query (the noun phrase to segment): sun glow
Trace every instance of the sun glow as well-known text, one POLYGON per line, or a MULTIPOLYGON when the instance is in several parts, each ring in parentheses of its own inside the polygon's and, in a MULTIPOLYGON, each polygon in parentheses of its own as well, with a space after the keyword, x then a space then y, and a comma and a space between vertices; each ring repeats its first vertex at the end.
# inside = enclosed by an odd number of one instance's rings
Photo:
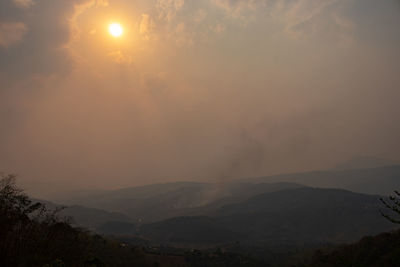
POLYGON ((110 24, 108 29, 110 34, 114 37, 118 37, 122 36, 123 32, 123 30, 122 26, 118 23, 113 23, 111 24, 110 24))

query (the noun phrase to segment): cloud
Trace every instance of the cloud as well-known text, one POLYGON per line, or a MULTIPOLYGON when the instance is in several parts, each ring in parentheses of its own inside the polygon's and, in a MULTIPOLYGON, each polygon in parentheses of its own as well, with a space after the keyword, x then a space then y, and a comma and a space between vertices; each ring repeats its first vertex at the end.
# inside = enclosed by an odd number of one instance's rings
POLYGON ((328 0, 324 1, 304 0, 209 0, 216 6, 222 9, 232 18, 239 19, 247 25, 251 18, 255 21, 263 20, 268 21, 270 25, 280 26, 283 32, 293 38, 300 39, 305 39, 317 36, 330 39, 349 39, 355 28, 355 23, 343 15, 343 11, 351 5, 354 1, 348 1, 328 0))
POLYGON ((201 10, 198 10, 194 18, 194 21, 198 23, 201 23, 206 18, 207 14, 207 12, 203 9, 199 9, 201 10))
POLYGON ((226 27, 220 23, 217 24, 212 26, 210 26, 210 28, 211 30, 216 33, 219 34, 223 33, 226 29, 226 27))
POLYGON ((0 46, 4 47, 8 47, 15 44, 19 43, 27 32, 28 30, 25 24, 20 22, 15 22, 17 23, 0 23, 0 46))
POLYGON ((175 33, 175 41, 177 45, 181 47, 184 46, 190 46, 194 45, 195 42, 194 37, 195 34, 192 32, 188 32, 187 27, 185 23, 181 22, 176 25, 174 33, 175 33))
MULTIPOLYGON (((53 1, 37 0, 30 7, 28 17, 25 10, 15 11, 15 7, 5 5, 3 11, 11 15, 6 20, 20 19, 19 23, 2 23, 0 30, 0 45, 4 47, 7 46, 8 50, 0 50, 0 73, 7 74, 16 81, 21 77, 25 78, 39 75, 49 75, 69 71, 73 62, 67 47, 73 35, 73 24, 77 14, 81 13, 84 9, 97 4, 105 4, 104 0, 98 1, 90 0, 53 1), (29 32, 27 27, 29 24, 29 32)), ((31 2, 21 1, 18 4, 26 3, 26 5, 31 2)))
POLYGON ((228 11, 239 11, 247 8, 248 9, 253 9, 260 3, 264 1, 260 0, 262 1, 252 0, 212 0, 213 3, 222 8, 223 8, 228 11))
POLYGON ((348 1, 328 0, 324 1, 302 0, 297 0, 293 1, 287 0, 276 0, 269 2, 269 6, 270 14, 277 23, 281 24, 283 28, 283 32, 296 39, 306 39, 316 37, 329 40, 329 41, 346 39, 350 39, 356 25, 348 18, 343 15, 345 12, 354 1, 348 1))
POLYGON ((13 0, 14 3, 17 7, 22 8, 29 8, 35 4, 36 3, 32 0, 13 0))
POLYGON ((283 17, 285 25, 286 32, 294 36, 319 33, 325 31, 327 26, 336 25, 338 24, 334 23, 332 24, 333 19, 332 17, 334 13, 337 6, 334 5, 338 3, 338 0, 318 1, 303 0, 299 0, 291 4, 287 4, 287 7, 283 11, 283 17))
POLYGON ((257 8, 261 6, 265 6, 266 1, 264 0, 211 0, 212 3, 220 8, 221 8, 227 12, 228 15, 232 17, 243 18, 245 12, 250 11, 255 11, 256 9, 257 8))
POLYGON ((115 63, 120 64, 128 65, 132 64, 133 61, 131 56, 125 54, 121 51, 117 50, 119 51, 114 51, 109 53, 108 55, 115 63))
POLYGON ((181 10, 185 3, 185 0, 158 0, 156 6, 157 9, 159 13, 158 14, 159 19, 163 20, 170 21, 176 16, 177 12, 181 10))
POLYGON ((155 24, 153 20, 150 16, 149 14, 142 14, 142 19, 139 26, 139 32, 142 36, 144 40, 148 40, 150 39, 150 35, 154 28, 155 28, 155 24))
MULTIPOLYGON (((399 159, 398 138, 400 131, 393 114, 398 114, 399 75, 398 45, 389 45, 388 38, 373 43, 375 36, 344 49, 335 49, 335 41, 352 35, 362 27, 366 35, 372 32, 349 11, 350 2, 359 1, 360 5, 368 0, 337 1, 289 0, 210 0, 206 1, 142 0, 118 0, 108 1, 70 0, 37 0, 28 8, 19 8, 11 1, 0 1, 1 25, 22 23, 27 28, 23 34, 22 26, 15 27, 14 41, 0 47, 0 119, 2 126, 0 133, 0 170, 19 173, 34 180, 62 182, 68 185, 128 186, 159 181, 256 175, 327 167, 343 156, 365 152, 399 159), (108 38, 105 22, 114 12, 124 25, 127 33, 122 39, 108 38)), ((368 14, 366 22, 380 30, 390 27, 395 34, 398 23, 392 25, 368 14)))

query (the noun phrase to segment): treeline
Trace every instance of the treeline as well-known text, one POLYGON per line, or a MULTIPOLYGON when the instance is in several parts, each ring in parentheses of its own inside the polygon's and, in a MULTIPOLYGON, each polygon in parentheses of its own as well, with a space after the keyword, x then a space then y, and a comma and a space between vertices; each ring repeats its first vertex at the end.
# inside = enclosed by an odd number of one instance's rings
POLYGON ((345 267, 354 267, 358 266, 363 267, 380 267, 384 266, 391 267, 400 266, 400 231, 396 231, 389 233, 385 233, 372 237, 366 237, 354 244, 339 246, 334 248, 317 250, 314 254, 302 263, 292 264, 291 267, 334 267, 338 266, 345 267))

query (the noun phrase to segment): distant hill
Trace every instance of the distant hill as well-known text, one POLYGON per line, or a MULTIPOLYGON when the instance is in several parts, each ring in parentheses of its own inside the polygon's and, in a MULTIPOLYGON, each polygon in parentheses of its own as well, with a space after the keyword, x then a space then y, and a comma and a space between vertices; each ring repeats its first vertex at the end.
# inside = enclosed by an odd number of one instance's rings
POLYGON ((82 206, 75 205, 67 207, 62 211, 60 213, 61 216, 65 216, 73 218, 72 223, 75 225, 91 229, 94 229, 103 224, 112 221, 129 222, 133 221, 126 215, 121 213, 115 212, 103 211, 105 210, 84 207, 82 206))
MULTIPOLYGON (((226 184, 183 182, 150 185, 97 193, 67 201, 70 207, 62 214, 72 216, 77 224, 107 234, 135 234, 138 226, 180 217, 200 217, 202 225, 212 222, 204 220, 204 216, 211 218, 218 226, 247 238, 259 237, 262 242, 279 238, 284 242, 295 235, 301 240, 317 241, 318 232, 321 236, 321 240, 345 241, 348 236, 350 241, 365 234, 375 234, 388 229, 377 211, 381 207, 377 196, 369 196, 341 190, 325 191, 321 188, 340 188, 361 193, 388 195, 394 190, 400 188, 400 165, 367 169, 319 171, 236 180, 226 184), (360 217, 369 222, 363 227, 351 228, 354 223, 363 225, 364 221, 360 217), (269 232, 263 230, 262 226, 274 229, 274 233, 269 236, 269 232), (240 227, 249 228, 254 228, 253 232, 246 232, 240 227), (336 216, 346 221, 341 222, 336 220, 336 216), (322 202, 326 208, 316 205, 322 202), (313 189, 308 186, 318 187, 322 189, 313 189), (290 210, 290 206, 298 208, 290 210), (322 227, 331 223, 330 227, 322 227), (324 223, 325 218, 331 219, 324 223), (365 213, 359 214, 360 209, 365 213), (310 227, 311 222, 316 225, 310 227), (118 223, 124 224, 117 227, 118 223)), ((162 240, 167 240, 161 233, 159 237, 148 237, 162 240)))
POLYGON ((129 188, 104 192, 100 194, 96 194, 69 200, 63 200, 67 204, 76 204, 88 207, 105 209, 106 210, 124 213, 131 216, 136 222, 149 221, 154 221, 163 218, 174 211, 183 208, 189 208, 205 204, 213 198, 213 185, 205 183, 183 182, 176 183, 156 184, 152 185, 129 188))
POLYGON ((140 187, 128 188, 90 196, 83 198, 66 201, 67 204, 71 203, 93 208, 97 208, 127 214, 135 223, 153 222, 178 216, 197 215, 202 215, 210 212, 214 209, 230 203, 241 201, 261 193, 277 191, 285 189, 302 187, 303 186, 291 183, 258 184, 248 183, 234 183, 225 185, 206 183, 182 182, 174 183, 158 184, 140 187))
POLYGON ((250 240, 267 242, 271 241, 275 242, 279 240, 285 242, 342 242, 353 241, 367 234, 374 234, 391 229, 392 225, 384 220, 378 212, 381 207, 378 196, 359 194, 344 190, 332 189, 301 188, 297 189, 291 189, 259 195, 241 203, 224 206, 217 213, 219 222, 236 232, 245 235, 250 240))
POLYGON ((392 194, 393 190, 400 189, 400 165, 373 168, 346 170, 330 170, 278 175, 272 176, 234 180, 224 184, 212 183, 182 182, 159 184, 128 188, 117 190, 97 192, 60 202, 68 206, 75 205, 124 214, 133 220, 132 222, 140 224, 154 222, 180 216, 200 216, 212 214, 217 209, 225 205, 241 202, 259 194, 277 191, 292 188, 308 187, 331 188, 338 188, 360 193, 386 195, 392 194))
POLYGON ((44 204, 48 209, 53 210, 57 208, 63 208, 58 215, 62 217, 67 217, 72 219, 71 224, 77 226, 87 228, 93 230, 102 225, 106 223, 111 221, 128 222, 133 221, 126 215, 121 213, 115 212, 111 212, 99 209, 93 208, 89 208, 77 205, 69 206, 65 206, 42 200, 33 199, 34 201, 39 202, 44 204))
POLYGON ((394 191, 392 190, 400 189, 400 165, 394 165, 392 166, 387 166, 374 168, 370 168, 347 170, 340 170, 318 171, 299 173, 270 176, 246 179, 242 179, 239 181, 258 183, 267 183, 282 182, 282 181, 301 184, 312 187, 333 188, 339 188, 361 193, 370 194, 389 195, 394 191))
POLYGON ((271 245, 284 244, 311 244, 331 242, 336 243, 353 241, 369 234, 375 234, 393 229, 393 225, 386 221, 378 212, 381 207, 378 196, 373 196, 335 189, 295 188, 260 194, 235 204, 229 204, 215 209, 205 216, 178 217, 154 223, 138 226, 137 235, 142 238, 158 244, 181 245, 214 245, 239 241, 251 244, 271 245))

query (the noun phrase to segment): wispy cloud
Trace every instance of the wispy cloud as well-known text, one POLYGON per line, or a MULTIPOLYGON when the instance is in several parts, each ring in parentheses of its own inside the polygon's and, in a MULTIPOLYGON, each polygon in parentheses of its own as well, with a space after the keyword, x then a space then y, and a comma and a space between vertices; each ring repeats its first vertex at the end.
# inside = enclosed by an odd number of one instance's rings
POLYGON ((119 51, 114 51, 109 53, 108 55, 115 63, 123 65, 128 65, 132 64, 132 57, 129 55, 124 54, 122 51, 118 50, 119 51))
POLYGON ((216 6, 222 9, 232 18, 236 18, 246 22, 251 18, 257 22, 262 18, 271 24, 275 24, 282 28, 282 32, 296 39, 306 39, 310 37, 314 37, 318 35, 325 38, 329 35, 332 38, 342 39, 350 36, 355 27, 354 22, 342 15, 342 11, 346 9, 353 1, 326 0, 327 1, 301 0, 261 0, 257 1, 251 0, 209 0, 216 6))
POLYGON ((28 30, 27 26, 24 23, 18 22, 14 23, 0 23, 0 46, 4 47, 8 47, 15 44, 19 43, 27 32, 28 30))
POLYGON ((348 5, 350 2, 343 3, 342 1, 334 0, 321 1, 303 0, 299 0, 292 2, 282 0, 276 7, 280 7, 275 10, 274 16, 284 24, 285 32, 295 38, 306 38, 309 36, 319 35, 323 37, 329 34, 339 37, 344 33, 349 33, 353 30, 355 26, 349 19, 345 19, 341 14, 344 5, 348 5))
POLYGON ((22 8, 29 8, 35 4, 34 0, 12 0, 17 7, 22 8))
POLYGON ((142 18, 139 27, 139 32, 142 36, 144 40, 149 40, 150 38, 150 36, 155 27, 155 23, 153 19, 151 18, 149 14, 142 14, 142 18))
POLYGON ((185 3, 185 0, 158 0, 156 6, 157 9, 159 13, 158 14, 159 19, 169 21, 171 21, 176 15, 183 7, 185 3))
POLYGON ((241 16, 243 12, 250 10, 255 10, 256 8, 261 6, 265 6, 266 1, 264 0, 211 0, 214 4, 223 9, 227 12, 230 16, 237 17, 241 16))

